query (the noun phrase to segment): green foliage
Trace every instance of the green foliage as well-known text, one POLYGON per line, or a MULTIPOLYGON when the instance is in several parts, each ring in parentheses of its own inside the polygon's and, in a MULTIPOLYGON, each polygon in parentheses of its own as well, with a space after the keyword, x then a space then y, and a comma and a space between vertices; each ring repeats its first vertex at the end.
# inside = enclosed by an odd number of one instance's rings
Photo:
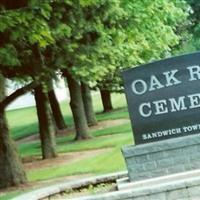
POLYGON ((38 43, 42 48, 44 45, 43 43, 49 44, 52 43, 52 39, 48 24, 47 23, 48 18, 49 20, 51 8, 48 4, 49 3, 42 3, 44 4, 39 4, 40 8, 38 9, 35 7, 30 7, 26 9, 7 11, 1 10, 0 13, 0 20, 1 24, 0 25, 0 30, 1 34, 6 32, 8 34, 6 39, 7 39, 6 43, 11 42, 9 43, 14 43, 18 41, 19 40, 26 43, 27 44, 31 44, 38 43))
POLYGON ((36 76, 44 76, 44 72, 48 71, 44 67, 44 63, 42 63, 42 59, 40 56, 40 52, 47 48, 47 46, 51 45, 55 42, 48 24, 49 17, 52 9, 48 2, 44 3, 30 4, 34 1, 30 1, 28 7, 22 9, 6 10, 0 8, 0 66, 0 70, 4 76, 8 76, 10 78, 22 78, 27 81, 27 76, 33 78, 34 74, 37 80, 36 76))
POLYGON ((121 32, 119 37, 122 38, 122 42, 115 49, 119 49, 120 53, 118 58, 121 62, 117 65, 114 73, 106 75, 103 80, 98 87, 110 89, 108 90, 120 91, 122 86, 119 71, 130 66, 134 66, 154 60, 162 58, 169 54, 171 51, 173 46, 176 46, 181 38, 181 36, 178 31, 179 27, 180 27, 185 23, 187 15, 187 5, 182 1, 170 1, 156 0, 154 1, 126 1, 121 5, 125 11, 127 18, 123 22, 126 24, 121 32))
POLYGON ((191 7, 190 14, 190 18, 193 26, 191 27, 195 28, 196 26, 198 27, 200 19, 200 13, 199 15, 200 9, 200 2, 197 0, 186 0, 186 1, 190 6, 191 7))
POLYGON ((188 27, 187 27, 189 32, 191 35, 191 37, 185 42, 183 46, 180 50, 181 51, 195 51, 200 49, 200 38, 199 40, 200 32, 200 2, 197 0, 186 0, 186 1, 190 6, 190 16, 189 14, 190 23, 188 27))
POLYGON ((125 67, 132 66, 163 57, 165 53, 170 51, 172 46, 176 45, 179 41, 179 37, 176 33, 176 27, 182 23, 186 18, 184 1, 159 0, 149 1, 132 1, 112 0, 108 1, 102 0, 82 0, 50 1, 40 2, 33 0, 29 2, 29 8, 12 11, 6 11, 2 10, 0 14, 0 31, 5 39, 3 43, 2 50, 0 47, 0 65, 26 65, 35 75, 44 70, 44 64, 46 70, 53 71, 59 68, 68 68, 73 75, 88 82, 96 83, 105 79, 104 83, 108 82, 108 86, 114 79, 119 83, 118 71, 125 67), (2 59, 5 53, 12 56, 12 62, 8 63, 7 59, 2 59), (39 50, 39 55, 41 52, 42 56, 38 61, 38 56, 35 52, 35 44, 39 50), (11 45, 14 50, 5 49, 6 45, 11 45))
MULTIPOLYGON (((93 1, 87 0, 76 1, 54 2, 52 16, 50 26, 54 32, 59 34, 55 35, 57 48, 56 48, 56 65, 61 66, 64 68, 69 67, 71 72, 77 77, 90 82, 95 82, 104 79, 109 79, 109 83, 114 81, 112 79, 118 75, 118 69, 143 63, 153 59, 157 59, 164 56, 165 53, 171 51, 171 47, 178 44, 180 38, 176 33, 176 28, 185 20, 187 15, 184 9, 186 6, 183 1, 166 1, 162 0, 148 1, 132 1, 110 0, 112 1, 98 0, 93 1), (61 28, 64 24, 70 27, 67 35, 63 37, 61 28)), ((116 78, 118 83, 118 78, 116 78)))
POLYGON ((0 63, 4 63, 6 65, 10 66, 10 67, 18 65, 20 65, 20 63, 17 57, 17 52, 13 45, 9 44, 6 44, 4 47, 0 48, 0 63))

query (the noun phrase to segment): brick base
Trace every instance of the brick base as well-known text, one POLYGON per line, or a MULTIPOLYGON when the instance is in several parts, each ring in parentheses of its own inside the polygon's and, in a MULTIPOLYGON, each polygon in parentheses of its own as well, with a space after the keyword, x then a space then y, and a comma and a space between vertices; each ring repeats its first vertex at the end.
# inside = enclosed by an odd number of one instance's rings
POLYGON ((130 180, 133 181, 144 180, 150 178, 162 176, 196 169, 200 169, 200 135, 190 135, 192 136, 187 136, 179 138, 171 139, 166 140, 158 142, 153 142, 148 144, 144 144, 135 146, 134 145, 128 146, 122 149, 122 152, 124 156, 126 163, 130 180))

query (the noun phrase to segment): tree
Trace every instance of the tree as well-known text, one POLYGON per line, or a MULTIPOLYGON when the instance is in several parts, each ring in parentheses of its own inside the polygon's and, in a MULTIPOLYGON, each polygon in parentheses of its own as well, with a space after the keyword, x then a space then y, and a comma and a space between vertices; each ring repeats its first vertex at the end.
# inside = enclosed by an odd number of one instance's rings
POLYGON ((37 86, 40 81, 44 79, 46 72, 39 56, 38 47, 44 48, 54 40, 49 33, 46 21, 48 17, 49 9, 48 5, 44 4, 38 14, 38 9, 33 9, 30 3, 30 7, 23 9, 7 11, 2 7, 0 9, 0 68, 1 74, 8 78, 17 80, 26 83, 23 87, 17 90, 10 95, 4 98, 3 81, 1 85, 0 114, 0 124, 1 128, 0 137, 1 138, 0 145, 0 166, 1 170, 0 181, 0 187, 5 187, 13 185, 17 185, 26 182, 25 174, 22 168, 22 165, 11 139, 10 140, 9 132, 5 116, 5 107, 14 100, 14 99, 37 86), (32 25, 30 30, 30 24, 32 25))
MULTIPOLYGON (((109 0, 111 1, 97 0, 90 1, 88 0, 46 1, 40 1, 30 0, 27 8, 6 11, 4 8, 0 7, 0 70, 3 75, 8 78, 14 78, 25 83, 25 89, 31 81, 39 83, 52 78, 52 72, 58 69, 66 71, 67 80, 70 89, 71 101, 71 105, 77 132, 76 139, 80 139, 87 138, 87 123, 84 112, 84 108, 81 95, 80 82, 83 81, 91 85, 99 84, 100 81, 107 82, 106 77, 108 77, 120 85, 116 78, 115 74, 128 66, 135 66, 139 64, 163 57, 172 47, 178 43, 179 39, 176 33, 176 27, 184 21, 186 16, 183 9, 183 1, 171 0, 135 1, 109 0), (53 61, 53 65, 48 65, 49 61, 53 61)), ((5 112, 5 106, 1 108, 5 112)), ((7 140, 3 136, 2 139, 7 140)))
POLYGON ((88 126, 92 126, 97 125, 97 121, 93 107, 92 97, 90 88, 88 84, 83 82, 81 82, 81 88, 82 96, 84 107, 85 112, 87 120, 88 126))
POLYGON ((103 110, 104 108, 103 112, 108 112, 113 110, 112 102, 111 97, 111 92, 109 90, 105 89, 100 89, 101 98, 103 107, 103 110))
MULTIPOLYGON (((87 133, 87 121, 85 116, 84 105, 82 100, 81 93, 80 83, 82 79, 88 81, 84 78, 91 76, 95 80, 98 74, 107 72, 109 69, 105 68, 99 69, 100 63, 98 66, 94 65, 93 70, 89 73, 89 67, 92 66, 92 60, 88 64, 89 58, 87 59, 85 52, 86 46, 90 44, 90 40, 92 43, 92 38, 97 36, 94 31, 94 36, 91 29, 88 33, 87 27, 91 26, 92 29, 96 28, 98 24, 92 25, 94 21, 93 17, 91 20, 86 16, 89 8, 84 8, 83 2, 79 3, 71 1, 63 3, 53 5, 55 17, 51 20, 55 23, 51 24, 52 28, 56 30, 57 37, 57 46, 56 50, 57 56, 56 64, 59 66, 63 66, 64 75, 67 79, 69 89, 71 98, 71 103, 70 103, 72 111, 76 129, 76 135, 75 139, 85 139, 90 137, 87 133), (59 12, 60 18, 59 20, 57 16, 59 12), (82 16, 82 20, 80 22, 80 16, 82 16), (65 30, 59 32, 58 30, 65 30), (86 63, 84 60, 86 57, 86 63), (83 68, 81 73, 81 67, 83 68), (77 74, 78 71, 81 74, 77 74), (86 72, 87 76, 84 76, 86 72)), ((93 55, 93 60, 95 59, 95 55, 93 55)))
POLYGON ((60 106, 55 93, 54 90, 52 81, 50 81, 49 85, 48 96, 52 112, 55 122, 56 125, 59 130, 62 130, 67 128, 67 127, 64 120, 60 107, 60 106))
MULTIPOLYGON (((4 105, 0 104, 0 172, 1 170, 0 177, 0 188, 9 187, 9 186, 13 186, 25 183, 27 181, 25 173, 22 166, 20 158, 18 156, 16 148, 12 140, 9 135, 8 125, 7 122, 5 114, 5 110, 4 105)), ((4 77, 0 74, 0 99, 1 103, 5 98, 5 81, 4 77)))
POLYGON ((197 27, 199 29, 200 16, 199 11, 200 13, 200 2, 197 0, 186 0, 186 2, 190 5, 191 9, 190 11, 190 15, 189 17, 192 23, 192 26, 191 27, 193 31, 195 31, 197 27))
POLYGON ((185 26, 188 9, 188 8, 184 1, 166 1, 156 0, 152 1, 124 2, 120 5, 127 17, 124 19, 122 19, 123 23, 119 29, 117 37, 118 37, 118 42, 112 46, 115 57, 115 58, 119 60, 114 60, 116 66, 114 70, 104 76, 100 82, 98 82, 98 87, 101 89, 107 90, 111 92, 123 92, 123 86, 121 78, 121 71, 127 68, 132 67, 155 60, 165 57, 170 54, 174 47, 176 47, 183 37, 180 33, 181 26, 185 26))
MULTIPOLYGON (((51 4, 53 9, 50 26, 53 33, 56 37, 56 45, 54 46, 55 60, 55 65, 67 70, 69 76, 78 82, 83 81, 93 85, 101 81, 107 82, 106 77, 108 76, 115 81, 119 79, 114 76, 116 72, 128 66, 133 66, 155 59, 162 57, 169 51, 171 47, 177 44, 179 39, 175 31, 178 24, 185 20, 186 15, 184 13, 182 1, 171 0, 139 1, 123 1, 119 0, 103 1, 96 0, 92 1, 83 0, 79 1, 69 1, 62 2, 55 1, 51 4)), ((77 113, 74 117, 78 116, 79 109, 83 110, 81 103, 78 109, 71 111, 77 113)), ((77 94, 80 90, 76 86, 77 94)), ((78 128, 77 126, 76 130, 80 129, 80 123, 78 128)))
POLYGON ((57 156, 55 146, 56 146, 55 141, 55 128, 53 125, 53 124, 50 112, 48 97, 48 95, 45 89, 41 84, 34 89, 35 93, 34 95, 35 97, 37 112, 39 123, 39 130, 42 148, 42 155, 43 159, 52 158, 53 158, 57 156))
POLYGON ((189 4, 190 8, 189 7, 190 12, 189 12, 190 14, 188 18, 189 18, 189 23, 184 27, 188 32, 187 37, 184 42, 180 45, 178 49, 178 53, 183 53, 187 52, 196 51, 200 49, 200 38, 199 40, 200 32, 200 13, 199 15, 200 9, 200 2, 197 0, 187 0, 185 1, 189 4))
POLYGON ((6 7, 4 8, 8 10, 9 9, 15 9, 22 8, 28 6, 28 4, 27 0, 14 0, 16 1, 10 0, 1 0, 0 2, 0 6, 6 7))
POLYGON ((63 73, 64 75, 67 79, 68 86, 70 94, 70 104, 73 116, 76 132, 75 140, 79 140, 86 139, 90 138, 90 137, 87 132, 88 127, 87 125, 87 121, 84 108, 83 102, 81 94, 81 89, 79 81, 75 80, 70 73, 66 70, 64 70, 63 73))

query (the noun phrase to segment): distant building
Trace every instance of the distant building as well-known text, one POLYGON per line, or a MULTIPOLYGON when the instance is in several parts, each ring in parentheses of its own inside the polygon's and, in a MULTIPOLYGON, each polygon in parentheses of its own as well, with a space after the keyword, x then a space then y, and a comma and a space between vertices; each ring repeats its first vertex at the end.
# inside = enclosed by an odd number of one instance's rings
MULTIPOLYGON (((35 100, 33 95, 32 96, 31 92, 30 92, 26 94, 21 96, 18 98, 8 106, 7 110, 9 110, 21 108, 33 106, 35 106, 35 100)), ((66 100, 69 101, 69 93, 68 88, 67 88, 63 79, 59 80, 61 81, 55 83, 54 86, 55 92, 59 102, 66 100)), ((14 83, 15 82, 9 81, 7 83, 7 94, 10 94, 16 90, 16 89, 20 87, 18 86, 14 83)))

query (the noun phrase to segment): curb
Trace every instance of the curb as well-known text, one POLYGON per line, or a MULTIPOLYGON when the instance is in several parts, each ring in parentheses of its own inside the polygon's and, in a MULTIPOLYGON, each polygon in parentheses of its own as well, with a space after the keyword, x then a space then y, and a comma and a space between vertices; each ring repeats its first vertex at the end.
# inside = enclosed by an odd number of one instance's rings
POLYGON ((120 172, 114 173, 98 176, 93 177, 84 179, 77 181, 64 182, 62 183, 56 184, 52 186, 46 187, 32 191, 14 198, 11 200, 38 200, 49 197, 49 196, 60 193, 68 189, 73 189, 85 186, 92 184, 96 184, 108 181, 110 181, 125 177, 127 176, 127 171, 122 171, 124 172, 120 172))

